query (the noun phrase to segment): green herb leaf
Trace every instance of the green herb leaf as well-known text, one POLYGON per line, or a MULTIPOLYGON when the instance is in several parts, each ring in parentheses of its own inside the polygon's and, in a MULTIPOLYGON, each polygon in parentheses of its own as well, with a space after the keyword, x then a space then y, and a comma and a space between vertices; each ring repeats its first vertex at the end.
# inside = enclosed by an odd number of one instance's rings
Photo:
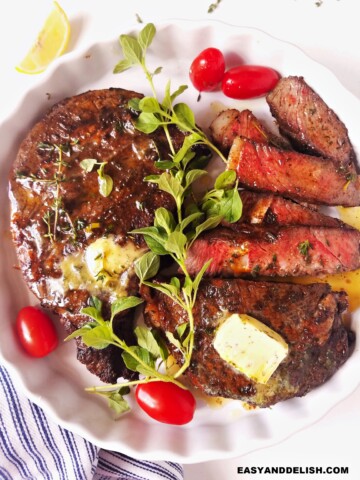
POLYGON ((234 185, 236 181, 237 176, 235 171, 233 170, 226 170, 220 174, 216 179, 214 185, 215 189, 225 189, 232 188, 234 185))
POLYGON ((313 247, 312 246, 308 239, 304 241, 299 243, 298 246, 299 251, 307 260, 309 257, 309 249, 313 247))
POLYGON ((165 243, 165 249, 169 252, 174 253, 177 257, 181 259, 183 256, 184 251, 187 240, 187 239, 186 235, 181 232, 176 231, 171 233, 170 233, 166 242, 165 243))
POLYGON ((198 289, 201 281, 206 271, 210 265, 212 261, 212 259, 210 259, 203 265, 201 269, 198 273, 193 281, 193 286, 194 294, 196 295, 198 289))
POLYGON ((156 167, 161 170, 166 170, 171 169, 176 165, 174 162, 166 160, 162 160, 160 161, 156 161, 155 164, 156 167))
POLYGON ((201 218, 204 214, 201 212, 197 212, 193 213, 184 218, 179 225, 179 230, 183 232, 186 228, 188 226, 192 223, 201 218))
POLYGON ((122 352, 122 357, 127 368, 133 371, 141 372, 142 374, 141 369, 145 367, 141 365, 140 361, 146 365, 150 369, 152 369, 151 374, 153 374, 154 365, 154 360, 149 351, 139 346, 132 346, 128 347, 129 351, 133 353, 131 354, 125 351, 122 352))
POLYGON ((186 90, 188 89, 188 86, 186 85, 180 85, 176 91, 172 93, 170 99, 171 97, 171 102, 172 102, 186 90))
POLYGON ((105 197, 109 196, 112 191, 113 187, 113 182, 112 178, 108 175, 104 174, 104 170, 106 163, 102 163, 99 168, 98 171, 98 175, 99 191, 101 195, 105 197))
POLYGON ((151 330, 147 328, 142 326, 135 327, 135 332, 139 346, 149 351, 152 356, 156 359, 162 356, 161 354, 159 346, 151 330))
POLYGON ((208 174, 208 172, 204 170, 196 169, 191 169, 186 175, 186 186, 189 186, 194 182, 201 177, 208 174))
POLYGON ((152 252, 147 252, 136 261, 134 265, 136 274, 140 280, 140 284, 147 280, 153 277, 157 274, 160 267, 160 260, 158 255, 152 252))
POLYGON ((147 134, 153 133, 157 128, 163 124, 153 113, 143 112, 139 115, 139 116, 135 123, 135 127, 140 131, 147 134))
POLYGON ((200 234, 201 233, 206 230, 212 229, 219 225, 222 219, 222 215, 219 215, 214 217, 210 217, 196 227, 195 232, 195 238, 197 238, 200 234))
POLYGON ((82 340, 88 347, 92 347, 96 349, 103 349, 110 345, 112 341, 112 330, 108 324, 100 325, 89 330, 82 334, 82 340))
POLYGON ((130 410, 130 407, 127 401, 123 398, 123 394, 121 394, 119 390, 118 391, 112 392, 107 396, 108 400, 108 406, 114 411, 117 416, 119 416, 126 412, 130 410))
POLYGON ((230 223, 233 223, 239 220, 242 214, 242 202, 237 188, 226 191, 223 200, 221 204, 220 214, 224 217, 224 219, 230 223))
POLYGON ((69 341, 69 340, 74 338, 81 337, 86 333, 97 325, 96 323, 88 323, 82 327, 81 328, 76 330, 69 335, 63 340, 65 341, 69 341))
POLYGON ((140 100, 139 104, 139 108, 142 112, 147 113, 161 113, 161 108, 158 101, 153 97, 145 97, 140 100))
POLYGON ((145 241, 147 245, 152 252, 157 255, 168 255, 168 251, 166 249, 163 245, 163 241, 161 240, 159 241, 154 238, 149 236, 145 236, 145 241))
POLYGON ((100 314, 101 316, 102 306, 102 301, 98 298, 94 296, 93 296, 91 297, 90 298, 90 306, 95 307, 96 309, 100 314))
POLYGON ((193 156, 189 158, 188 155, 189 149, 194 145, 200 140, 201 140, 201 136, 197 133, 191 133, 191 134, 185 137, 182 147, 177 151, 173 158, 174 163, 179 163, 185 159, 189 159, 189 160, 194 157, 193 156))
POLYGON ((124 71, 125 71, 130 68, 133 64, 133 62, 128 59, 122 59, 124 60, 120 60, 115 66, 113 70, 113 73, 116 74, 121 73, 124 71))
POLYGON ((89 306, 82 309, 81 309, 80 313, 84 315, 86 315, 92 318, 99 324, 103 324, 104 322, 104 320, 102 316, 100 310, 99 312, 98 308, 89 306))
POLYGON ((182 303, 179 299, 178 294, 178 290, 176 286, 171 284, 162 283, 158 283, 145 281, 144 284, 156 290, 157 290, 170 297, 179 304, 182 305, 182 303))
POLYGON ((133 308, 144 302, 141 298, 133 296, 129 296, 127 297, 123 297, 119 298, 112 303, 111 308, 111 320, 119 313, 123 311, 128 309, 133 308))
POLYGON ((113 187, 113 182, 112 178, 109 175, 105 174, 103 175, 98 177, 99 189, 100 194, 105 197, 109 196, 112 191, 113 187))
POLYGON ((138 42, 143 52, 144 53, 151 44, 156 33, 156 29, 154 25, 155 24, 149 23, 144 26, 144 27, 140 32, 138 36, 138 42))
POLYGON ((166 172, 165 172, 160 176, 159 180, 158 185, 160 189, 168 193, 173 196, 175 200, 178 200, 182 196, 184 192, 184 188, 179 180, 173 177, 170 173, 166 172))
POLYGON ((186 322, 180 325, 176 328, 177 335, 178 335, 181 340, 189 326, 189 322, 186 322))
POLYGON ((80 162, 80 167, 88 173, 92 171, 95 165, 99 163, 98 162, 96 159, 88 158, 90 159, 85 159, 80 162))
POLYGON ((136 111, 140 111, 139 104, 141 99, 136 97, 135 97, 131 99, 130 99, 128 103, 128 107, 136 111))
POLYGON ((175 229, 176 225, 176 223, 173 214, 168 210, 162 207, 159 207, 155 212, 155 219, 154 223, 156 227, 162 227, 169 235, 175 229))
POLYGON ((165 231, 162 232, 160 229, 154 226, 155 227, 146 227, 134 230, 130 233, 135 234, 140 234, 144 235, 145 240, 150 249, 155 253, 159 255, 164 255, 169 254, 164 247, 164 243, 167 239, 167 235, 165 231))
POLYGON ((143 51, 137 39, 134 38, 129 35, 120 35, 119 41, 124 54, 125 58, 129 63, 134 64, 141 64, 143 60, 143 51))
POLYGON ((168 331, 164 333, 171 344, 172 344, 181 352, 183 351, 183 347, 182 342, 175 338, 175 337, 173 333, 169 331, 168 331))
POLYGON ((170 280, 170 284, 174 286, 179 294, 181 286, 179 278, 175 277, 172 277, 170 280))
POLYGON ((184 103, 179 103, 174 106, 174 111, 180 128, 182 128, 187 131, 188 130, 192 130, 196 127, 194 113, 188 105, 184 103))
POLYGON ((163 361, 164 361, 168 358, 169 354, 167 346, 165 341, 160 332, 161 331, 159 331, 155 329, 151 329, 152 333, 158 345, 160 353, 160 355, 163 361))

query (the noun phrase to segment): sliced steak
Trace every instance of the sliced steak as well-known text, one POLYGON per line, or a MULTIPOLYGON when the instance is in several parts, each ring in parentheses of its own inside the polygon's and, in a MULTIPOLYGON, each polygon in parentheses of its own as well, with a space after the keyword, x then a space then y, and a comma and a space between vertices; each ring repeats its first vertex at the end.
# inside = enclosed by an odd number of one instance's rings
POLYGON ((312 207, 308 207, 293 201, 274 194, 254 192, 245 190, 240 190, 240 194, 243 205, 243 213, 239 223, 259 224, 266 225, 298 225, 328 227, 345 227, 346 225, 338 219, 322 213, 312 207))
POLYGON ((186 267, 191 275, 197 274, 206 261, 212 260, 206 275, 232 277, 246 274, 270 276, 296 276, 333 274, 360 268, 360 231, 353 229, 292 226, 272 227, 240 224, 235 224, 230 228, 218 228, 202 234, 193 244, 186 259, 186 267))
MULTIPOLYGON (((328 284, 297 285, 293 284, 249 281, 238 279, 209 279, 203 281, 200 285, 194 310, 195 333, 193 354, 191 364, 185 375, 192 385, 207 395, 238 399, 264 408, 290 398, 304 395, 330 378, 348 358, 354 343, 354 335, 345 328, 342 322, 341 315, 347 306, 346 293, 332 292, 328 284), (256 318, 280 334, 289 345, 289 353, 266 384, 259 384, 249 379, 220 357, 213 345, 215 333, 224 316, 233 313, 246 314, 256 318)), ((189 320, 182 308, 167 296, 143 286, 142 294, 146 301, 145 318, 148 325, 156 328, 164 333, 170 331, 176 335, 176 328, 189 320)), ((182 363, 181 355, 173 345, 169 343, 169 347, 178 364, 182 363)))
POLYGON ((338 116, 306 82, 303 77, 291 76, 281 78, 274 89, 268 94, 266 98, 272 114, 277 121, 280 132, 290 140, 296 149, 332 160, 339 167, 345 171, 354 171, 354 164, 356 157, 348 135, 348 130, 338 116))
POLYGON ((331 205, 356 206, 360 205, 360 181, 358 176, 341 171, 331 162, 323 158, 291 151, 282 150, 275 147, 258 143, 242 137, 236 137, 229 153, 227 169, 236 170, 240 185, 252 190, 276 193, 303 202, 307 202, 316 204, 331 205))
POLYGON ((210 126, 210 130, 211 136, 214 142, 220 149, 224 153, 228 153, 236 136, 242 136, 251 139, 260 143, 269 143, 282 148, 290 147, 286 140, 273 134, 261 123, 251 111, 247 109, 240 111, 233 109, 229 109, 221 112, 213 121, 210 126))
MULTIPOLYGON (((133 260, 145 251, 146 246, 142 237, 129 235, 130 230, 152 224, 155 209, 159 207, 173 208, 171 197, 158 189, 155 184, 142 181, 146 175, 161 173, 154 166, 154 160, 168 158, 168 142, 161 129, 147 136, 134 128, 136 114, 128 106, 129 99, 141 97, 139 93, 116 88, 88 92, 66 99, 54 106, 32 129, 22 143, 12 169, 10 178, 11 216, 11 228, 21 268, 28 285, 44 306, 58 313, 68 333, 90 320, 79 313, 87 305, 91 296, 98 296, 104 303, 104 316, 109 310, 109 303, 118 296, 137 293, 138 288, 133 269, 133 260), (99 193, 99 181, 104 175, 111 177, 114 187, 107 197, 99 193), (86 172, 79 163, 86 159, 95 159, 98 163, 91 172, 86 172), (101 162, 106 162, 103 172, 99 170, 101 162)), ((121 358, 121 352, 112 347, 102 350, 88 349, 79 343, 79 357, 91 371, 107 382, 113 382, 121 375, 128 375, 121 358)), ((129 328, 132 319, 118 323, 117 331, 120 335, 130 337, 129 328)), ((174 128, 171 132, 176 149, 182 144, 184 134, 174 128)))

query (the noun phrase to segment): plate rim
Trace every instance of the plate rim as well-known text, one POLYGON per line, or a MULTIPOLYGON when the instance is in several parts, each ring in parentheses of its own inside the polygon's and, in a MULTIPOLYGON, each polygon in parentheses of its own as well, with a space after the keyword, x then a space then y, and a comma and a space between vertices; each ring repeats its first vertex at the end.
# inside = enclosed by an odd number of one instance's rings
MULTIPOLYGON (((216 20, 196 21, 198 20, 168 19, 169 20, 154 23, 157 28, 172 27, 182 28, 186 26, 196 30, 209 26, 213 28, 219 27, 234 30, 234 33, 245 32, 260 35, 264 38, 270 38, 277 43, 292 49, 296 49, 298 54, 308 61, 313 62, 317 68, 321 67, 327 75, 331 75, 347 94, 359 101, 359 99, 343 86, 334 73, 324 65, 316 61, 297 46, 290 42, 282 40, 260 29, 246 26, 239 26, 216 20)), ((210 449, 203 451, 192 457, 177 454, 173 452, 163 451, 143 452, 128 450, 121 444, 121 450, 116 450, 139 458, 161 460, 165 457, 184 463, 197 463, 212 460, 231 458, 266 448, 282 441, 295 434, 298 430, 294 430, 283 437, 260 442, 260 446, 238 451, 218 451, 218 449, 210 449)), ((96 47, 102 48, 106 45, 114 43, 115 37, 110 39, 103 39, 97 42, 93 42, 80 50, 75 50, 58 59, 37 83, 25 91, 21 98, 19 98, 10 114, 4 119, 0 119, 0 132, 6 127, 18 113, 25 101, 27 96, 31 94, 49 81, 63 65, 83 55, 88 51, 96 47)), ((33 402, 38 405, 56 422, 63 427, 77 434, 100 447, 114 450, 114 444, 103 439, 100 446, 98 440, 94 439, 79 425, 59 418, 50 405, 33 393, 26 390, 26 396, 33 402)), ((8 362, 0 347, 0 360, 9 371, 16 384, 24 384, 23 378, 14 365, 8 362)), ((320 418, 312 419, 304 428, 308 428, 331 410, 334 406, 348 398, 358 387, 360 383, 360 378, 358 384, 345 396, 326 410, 320 418)), ((127 33, 138 30, 141 26, 135 25, 127 29, 127 33)), ((0 161, 0 169, 3 166, 0 161)))

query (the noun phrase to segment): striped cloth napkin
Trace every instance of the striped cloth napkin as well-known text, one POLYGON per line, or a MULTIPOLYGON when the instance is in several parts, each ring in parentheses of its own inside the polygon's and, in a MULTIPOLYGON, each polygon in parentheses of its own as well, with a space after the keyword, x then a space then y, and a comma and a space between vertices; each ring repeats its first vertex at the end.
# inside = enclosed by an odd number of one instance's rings
POLYGON ((183 470, 181 465, 172 462, 162 461, 157 462, 137 460, 123 454, 100 449, 79 436, 75 435, 52 422, 44 413, 42 409, 28 400, 21 392, 17 392, 9 374, 5 368, 0 365, 0 480, 111 480, 115 479, 126 480, 183 480, 183 470))

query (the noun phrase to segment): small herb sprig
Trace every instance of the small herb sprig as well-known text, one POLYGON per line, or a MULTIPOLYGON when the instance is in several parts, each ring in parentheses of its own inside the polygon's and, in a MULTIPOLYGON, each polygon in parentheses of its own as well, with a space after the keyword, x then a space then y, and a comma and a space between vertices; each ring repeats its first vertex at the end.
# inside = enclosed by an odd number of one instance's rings
POLYGON ((113 187, 113 180, 110 175, 104 173, 104 169, 108 162, 98 162, 96 159, 90 158, 89 159, 85 159, 80 162, 80 167, 88 173, 92 172, 95 166, 99 166, 97 170, 98 176, 99 192, 102 196, 106 197, 110 195, 112 191, 113 187))
MULTIPOLYGON (((46 226, 46 232, 44 237, 48 238, 52 244, 57 240, 57 234, 59 227, 60 215, 65 220, 66 228, 62 228, 62 231, 72 236, 73 240, 76 240, 76 228, 69 214, 64 207, 62 198, 60 194, 60 184, 66 181, 65 170, 68 164, 63 157, 70 154, 72 146, 78 143, 76 139, 72 143, 60 144, 41 142, 38 143, 37 148, 42 151, 55 152, 55 162, 56 170, 51 178, 45 178, 32 174, 30 176, 20 173, 16 174, 18 178, 40 183, 44 183, 50 186, 54 186, 53 199, 49 209, 45 212, 42 218, 46 226)), ((39 170, 43 176, 47 174, 47 170, 43 168, 39 170)))
POLYGON ((208 13, 212 13, 217 9, 220 4, 222 0, 216 0, 215 2, 210 4, 208 8, 208 13))

